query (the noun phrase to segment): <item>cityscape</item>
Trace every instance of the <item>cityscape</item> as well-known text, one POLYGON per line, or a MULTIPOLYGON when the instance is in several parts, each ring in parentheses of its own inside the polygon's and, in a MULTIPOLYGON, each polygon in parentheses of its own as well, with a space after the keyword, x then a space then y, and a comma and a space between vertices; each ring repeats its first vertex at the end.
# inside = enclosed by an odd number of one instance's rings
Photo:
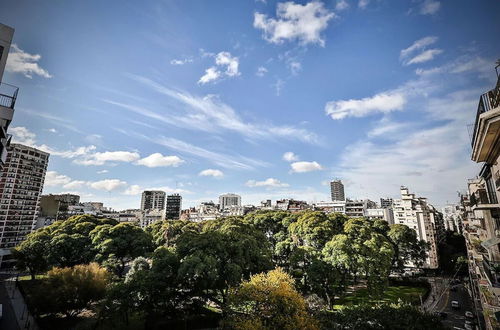
POLYGON ((166 1, 142 6, 132 2, 41 4, 8 2, 0 5, 0 329, 263 329, 500 329, 500 46, 493 37, 500 32, 500 4, 490 0, 478 3, 419 0, 408 2, 355 0, 285 2, 260 0, 241 2, 166 1))

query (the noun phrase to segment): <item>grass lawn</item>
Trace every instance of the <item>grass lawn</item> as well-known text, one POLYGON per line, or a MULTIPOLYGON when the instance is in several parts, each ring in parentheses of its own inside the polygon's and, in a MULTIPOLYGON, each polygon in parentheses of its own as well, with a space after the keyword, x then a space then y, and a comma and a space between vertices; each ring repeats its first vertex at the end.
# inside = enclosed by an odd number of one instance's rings
POLYGON ((382 295, 381 297, 370 297, 367 289, 361 289, 336 301, 335 309, 341 309, 345 305, 358 305, 364 303, 374 304, 377 303, 386 303, 397 302, 399 298, 403 301, 413 304, 420 304, 420 295, 423 297, 428 289, 422 287, 402 286, 389 286, 382 295))

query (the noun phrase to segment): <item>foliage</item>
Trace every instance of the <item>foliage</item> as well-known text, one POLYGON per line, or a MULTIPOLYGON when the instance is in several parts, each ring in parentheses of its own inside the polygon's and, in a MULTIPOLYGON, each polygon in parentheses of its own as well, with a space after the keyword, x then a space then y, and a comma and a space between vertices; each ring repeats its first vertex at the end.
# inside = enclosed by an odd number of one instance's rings
POLYGON ((191 221, 183 220, 165 220, 156 222, 146 227, 146 232, 150 233, 153 238, 153 242, 156 247, 163 246, 171 247, 175 246, 176 241, 179 236, 185 232, 200 232, 200 225, 191 221))
POLYGON ((27 270, 30 274, 33 280, 35 279, 35 275, 45 271, 48 267, 47 256, 49 247, 50 237, 46 232, 35 232, 28 235, 27 239, 12 251, 13 252, 13 256, 17 261, 16 267, 20 270, 27 270))
POLYGON ((407 226, 400 224, 395 224, 391 226, 387 235, 393 244, 395 252, 392 264, 393 268, 399 271, 403 271, 405 264, 412 262, 416 267, 421 267, 426 257, 427 243, 422 240, 418 240, 416 232, 407 226))
POLYGON ((322 328, 327 329, 378 330, 394 330, 398 329, 421 330, 433 329, 437 330, 446 329, 442 324, 440 318, 437 316, 422 312, 416 307, 403 303, 398 303, 394 304, 388 304, 372 306, 373 305, 363 305, 346 307, 334 313, 324 313, 319 317, 322 328))
POLYGON ((135 225, 127 223, 122 223, 114 226, 109 224, 98 226, 90 232, 92 243, 97 251, 96 260, 103 262, 119 276, 122 277, 127 263, 137 257, 146 255, 152 248, 151 236, 139 227, 135 225))
POLYGON ((304 298, 295 290, 292 277, 279 268, 265 273, 263 273, 252 276, 249 281, 245 281, 236 289, 231 293, 230 300, 232 311, 229 320, 229 326, 236 329, 318 329, 317 325, 313 318, 308 314, 304 298))
POLYGON ((88 308, 90 304, 103 298, 110 279, 110 276, 106 269, 95 263, 87 265, 79 265, 72 267, 58 268, 56 267, 48 272, 46 277, 34 292, 33 297, 36 314, 51 314, 62 313, 69 317, 78 315, 84 309, 88 308))

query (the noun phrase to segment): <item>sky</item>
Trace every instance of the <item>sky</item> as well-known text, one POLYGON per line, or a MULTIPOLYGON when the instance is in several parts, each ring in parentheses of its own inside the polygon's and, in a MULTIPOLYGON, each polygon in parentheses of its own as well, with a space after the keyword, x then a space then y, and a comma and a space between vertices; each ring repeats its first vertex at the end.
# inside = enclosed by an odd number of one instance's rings
POLYGON ((139 208, 141 191, 152 188, 183 195, 183 207, 194 206, 203 201, 216 200, 221 193, 240 193, 243 204, 256 204, 265 199, 295 198, 311 202, 329 200, 329 180, 340 179, 345 183, 346 196, 354 199, 398 197, 401 184, 438 206, 457 201, 457 192, 466 189, 466 179, 476 176, 479 165, 472 162, 468 125, 473 124, 480 94, 492 89, 496 81, 495 62, 500 56, 500 3, 496 1, 448 0, 401 0, 257 1, 39 1, 5 0, 0 3, 0 22, 16 29, 3 81, 20 87, 14 119, 9 129, 15 141, 51 152, 43 193, 77 193, 83 201, 100 201, 115 209, 139 208))

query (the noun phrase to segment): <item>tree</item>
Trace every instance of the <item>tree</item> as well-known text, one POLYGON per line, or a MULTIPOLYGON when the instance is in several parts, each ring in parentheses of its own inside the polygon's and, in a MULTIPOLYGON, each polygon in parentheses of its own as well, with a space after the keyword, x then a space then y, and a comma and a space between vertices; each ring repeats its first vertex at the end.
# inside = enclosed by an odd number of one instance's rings
POLYGON ((338 223, 322 212, 315 211, 315 212, 310 211, 302 214, 296 222, 290 225, 289 230, 290 235, 295 243, 300 246, 309 246, 318 249, 322 249, 326 243, 332 239, 335 235, 340 233, 338 223))
POLYGON ((308 313, 306 307, 306 303, 303 297, 295 290, 292 277, 279 268, 265 273, 263 273, 252 276, 249 281, 244 281, 237 289, 233 290, 229 299, 231 306, 231 314, 228 320, 229 325, 236 329, 282 329, 286 330, 290 329, 318 329, 316 322, 308 313))
POLYGON ((390 230, 388 231, 387 236, 390 240, 392 242, 395 253, 391 263, 393 268, 399 271, 403 271, 406 264, 411 263, 418 267, 422 265, 426 258, 427 243, 423 240, 419 240, 415 231, 407 226, 400 224, 395 224, 390 226, 390 230))
POLYGON ((371 305, 347 306, 334 313, 323 313, 319 318, 322 328, 328 329, 379 330, 397 330, 401 329, 418 330, 425 330, 429 329, 442 330, 446 329, 441 322, 440 317, 420 311, 417 307, 402 303, 396 304, 386 304, 373 306, 371 305))
POLYGON ((35 308, 38 314, 47 313, 62 313, 69 317, 75 316, 79 314, 85 309, 89 307, 90 303, 97 301, 103 298, 105 294, 107 286, 110 280, 110 276, 106 269, 101 267, 97 263, 92 263, 88 265, 79 265, 72 267, 59 268, 55 267, 47 273, 47 278, 43 280, 41 284, 34 294, 35 308))
POLYGON ((228 217, 224 219, 208 222, 204 225, 202 233, 190 232, 185 232, 177 239, 176 250, 179 258, 182 262, 179 269, 179 277, 183 279, 183 285, 191 291, 191 295, 203 297, 218 305, 225 314, 227 298, 230 288, 239 284, 241 280, 247 278, 251 275, 271 268, 271 252, 267 241, 262 233, 240 219, 228 217))
POLYGON ((12 250, 16 263, 16 267, 20 270, 27 270, 30 274, 33 281, 36 275, 44 271, 48 268, 48 262, 47 257, 49 249, 50 235, 45 231, 37 231, 28 235, 24 241, 17 247, 12 250))
POLYGON ((191 221, 183 220, 166 220, 162 221, 156 222, 146 227, 146 232, 150 233, 153 239, 153 241, 156 247, 162 246, 173 247, 177 239, 182 233, 190 231, 191 232, 198 232, 201 230, 201 226, 197 223, 191 221))
POLYGON ((152 249, 151 236, 144 231, 139 227, 135 225, 127 223, 122 223, 114 226, 110 225, 104 225, 98 226, 89 233, 93 244, 98 253, 96 256, 97 261, 104 262, 110 268, 114 270, 119 277, 123 277, 126 264, 131 261, 136 257, 143 256, 152 249))

